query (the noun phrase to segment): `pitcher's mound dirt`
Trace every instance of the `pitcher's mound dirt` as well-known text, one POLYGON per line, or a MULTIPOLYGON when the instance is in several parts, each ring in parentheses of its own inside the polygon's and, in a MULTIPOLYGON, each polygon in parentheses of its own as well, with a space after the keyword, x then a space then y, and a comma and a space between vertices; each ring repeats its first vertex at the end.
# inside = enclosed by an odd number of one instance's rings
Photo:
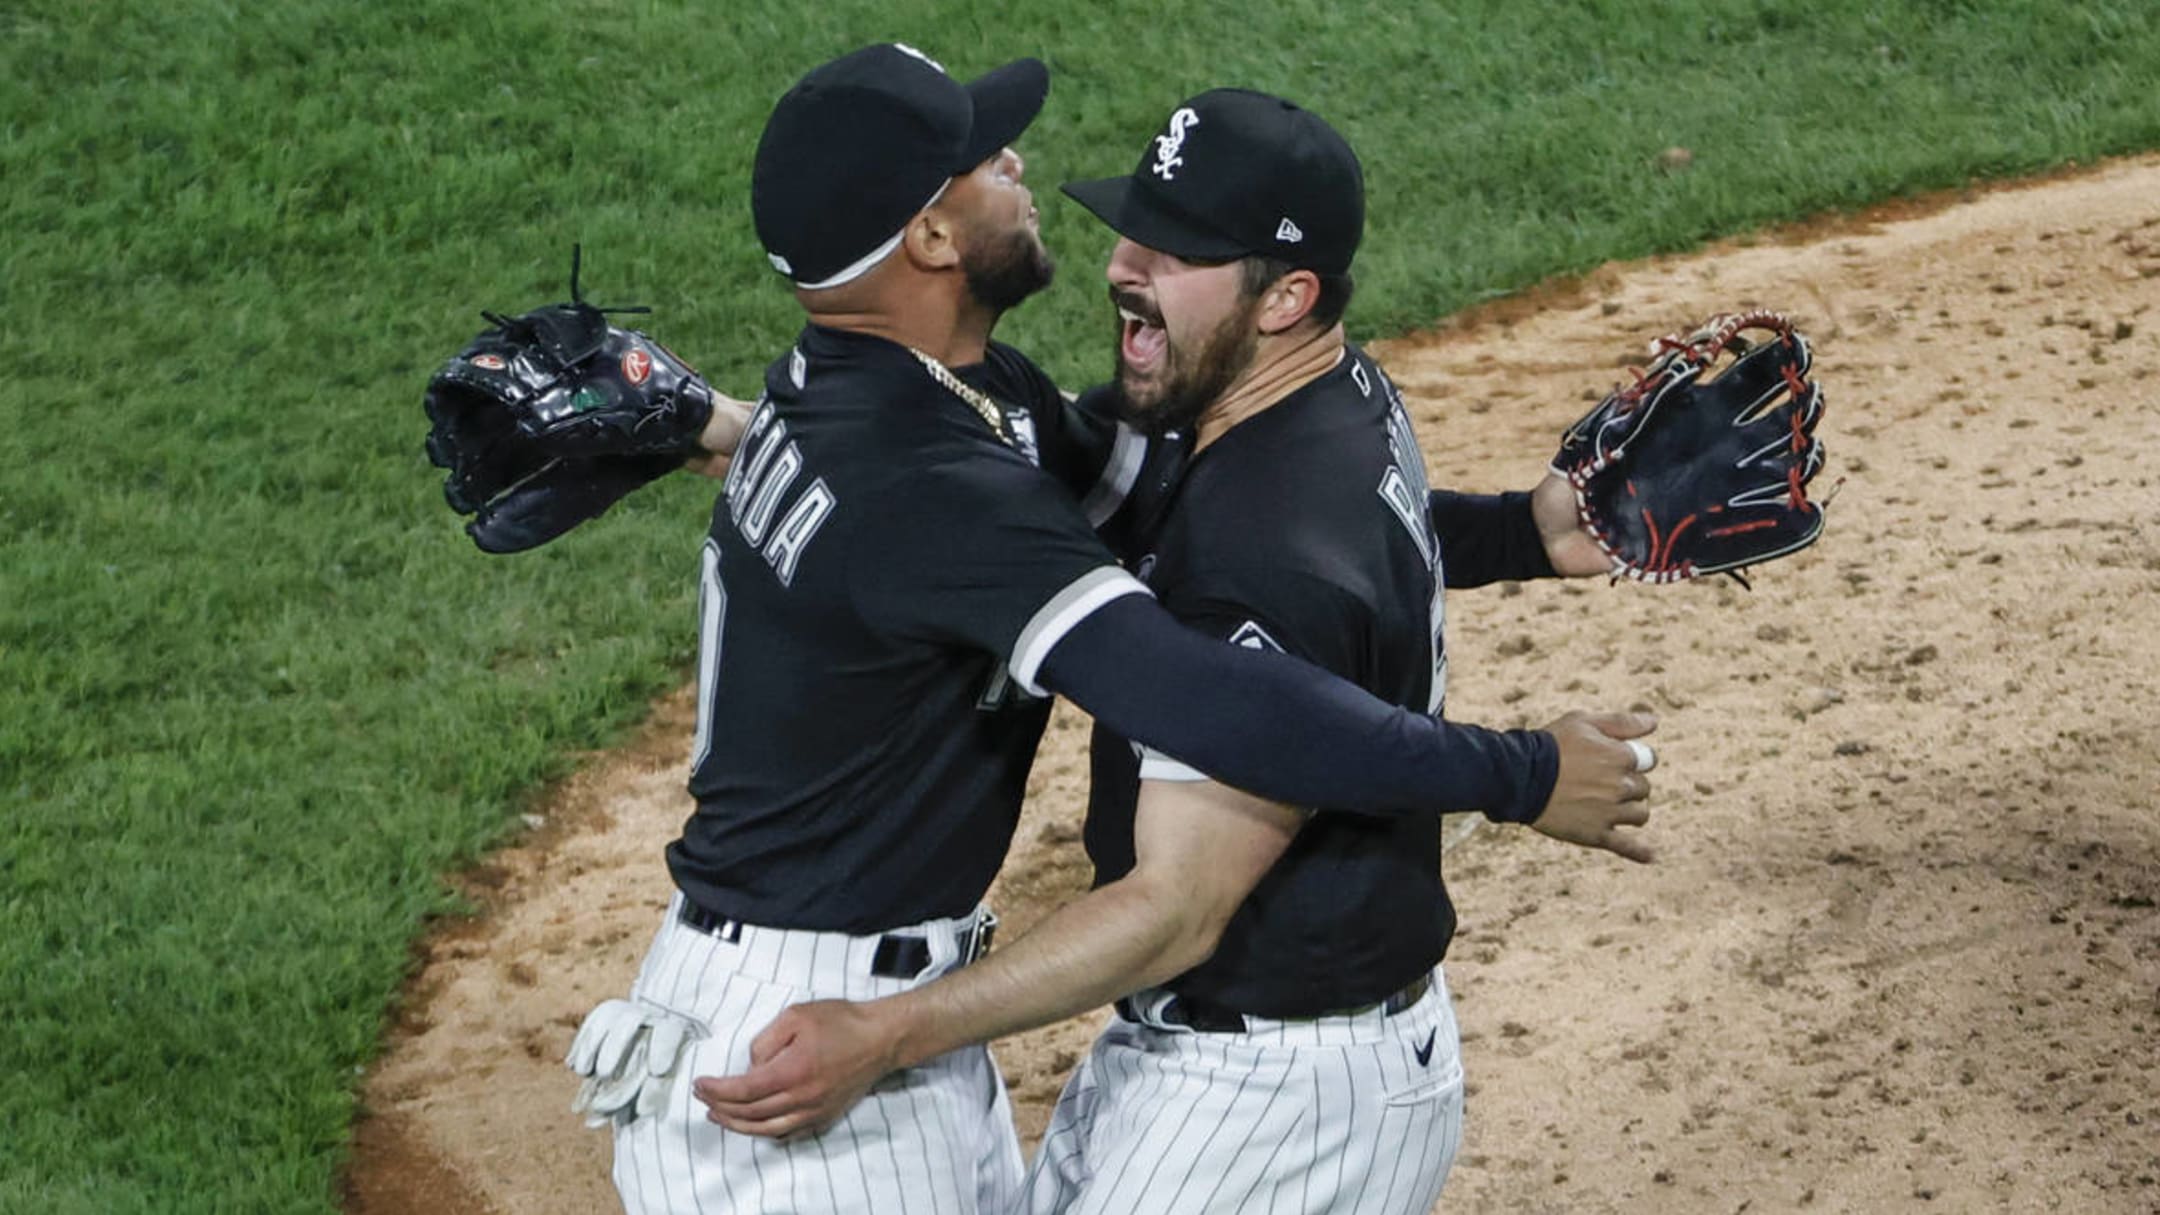
MULTIPOLYGON (((1736 305, 1784 308, 1817 342, 1831 480, 1846 479, 1817 548, 1759 572, 1753 594, 1725 582, 1659 589, 1576 582, 1462 592, 1451 601, 1452 716, 1495 724, 1543 723, 1567 708, 1651 704, 1662 714, 1653 867, 1639 868, 1507 828, 1484 829, 1447 858, 1463 928, 1448 961, 1471 1074, 1467 1139, 1442 1207, 1513 1212, 2156 1211, 2160 1197, 2160 544, 2160 157, 2057 180, 1601 271, 1376 348, 1414 404, 1436 484, 1475 490, 1528 487, 1562 426, 1611 386, 1649 338, 1736 305)), ((532 836, 477 874, 484 915, 436 934, 366 1096, 350 1185, 352 1211, 580 1213, 613 1209, 607 1142, 565 1112, 574 1086, 558 1062, 583 1011, 626 987, 669 890, 659 853, 688 811, 680 782, 692 711, 677 694, 632 749, 600 758, 566 786, 532 836)), ((1010 929, 1022 931, 1088 878, 1077 844, 1085 724, 1062 709, 1038 761, 1027 812, 995 897, 1010 929)), ((1000 1047, 1030 1142, 1095 1023, 1090 1017, 1000 1047)))

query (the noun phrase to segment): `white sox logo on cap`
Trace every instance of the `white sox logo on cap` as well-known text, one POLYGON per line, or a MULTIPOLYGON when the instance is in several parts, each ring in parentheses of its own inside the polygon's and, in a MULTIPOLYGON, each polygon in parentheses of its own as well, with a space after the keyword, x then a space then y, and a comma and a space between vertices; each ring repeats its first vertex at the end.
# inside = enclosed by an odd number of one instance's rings
POLYGON ((1175 169, 1183 164, 1181 149, 1189 129, 1199 124, 1199 115, 1191 107, 1183 107, 1174 112, 1169 121, 1167 134, 1156 137, 1157 156, 1151 171, 1166 182, 1175 178, 1175 169))

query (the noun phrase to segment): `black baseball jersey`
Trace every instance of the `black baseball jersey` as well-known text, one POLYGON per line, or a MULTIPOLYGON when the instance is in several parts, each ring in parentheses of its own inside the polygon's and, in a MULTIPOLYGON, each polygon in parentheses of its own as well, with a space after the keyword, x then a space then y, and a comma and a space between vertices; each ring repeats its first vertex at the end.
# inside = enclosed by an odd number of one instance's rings
MULTIPOLYGON (((1425 467, 1399 396, 1377 366, 1352 346, 1332 371, 1230 430, 1188 462, 1180 456, 1190 440, 1162 443, 1138 478, 1124 522, 1132 567, 1181 621, 1237 645, 1278 649, 1305 658, 1398 705, 1438 713, 1446 684, 1441 556, 1429 514, 1425 467)), ((1442 959, 1455 925, 1441 873, 1439 816, 1365 817, 1321 808, 1235 914, 1211 960, 1166 985, 1183 994, 1260 1016, 1301 1016, 1378 1001, 1442 959)), ((1205 779, 1197 772, 1099 727, 1093 740, 1093 785, 1085 838, 1100 883, 1117 879, 1133 867, 1133 818, 1141 779, 1205 779)))
POLYGON ((1017 352, 999 345, 961 377, 1005 407, 1002 440, 960 396, 938 383, 907 349, 882 339, 812 325, 766 373, 765 389, 729 472, 702 555, 700 709, 690 788, 699 806, 667 853, 672 876, 690 899, 718 915, 767 926, 866 933, 969 911, 986 891, 1007 850, 1049 703, 1032 688, 1033 672, 1063 633, 1105 601, 1146 590, 1112 560, 1076 501, 1112 449, 1106 431, 1080 433, 1050 379, 1017 352), (1038 461, 1070 479, 1061 488, 1038 461))

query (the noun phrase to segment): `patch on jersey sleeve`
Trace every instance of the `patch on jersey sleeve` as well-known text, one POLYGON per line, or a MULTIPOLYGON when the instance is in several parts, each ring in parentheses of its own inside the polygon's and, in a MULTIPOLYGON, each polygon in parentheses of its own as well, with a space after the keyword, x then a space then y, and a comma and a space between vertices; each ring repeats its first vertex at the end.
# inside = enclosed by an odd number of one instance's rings
POLYGON ((1255 622, 1247 620, 1228 639, 1230 644, 1249 649, 1260 650, 1272 650, 1279 653, 1285 653, 1285 648, 1255 622))

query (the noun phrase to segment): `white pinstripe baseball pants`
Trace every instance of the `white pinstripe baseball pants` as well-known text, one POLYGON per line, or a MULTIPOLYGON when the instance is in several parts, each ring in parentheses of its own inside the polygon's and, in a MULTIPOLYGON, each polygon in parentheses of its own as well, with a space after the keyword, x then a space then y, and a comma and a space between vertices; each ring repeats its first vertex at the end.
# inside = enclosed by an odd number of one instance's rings
POLYGON ((878 937, 743 927, 733 943, 682 925, 678 893, 644 962, 632 993, 703 1023, 711 1035, 686 1052, 663 1113, 616 1129, 613 1177, 627 1215, 758 1215, 786 1212, 876 1212, 880 1215, 1001 1215, 1018 1200, 1022 1163, 1004 1083, 986 1049, 976 1047, 950 1053, 884 1080, 840 1122, 817 1137, 783 1142, 729 1132, 709 1121, 690 1087, 695 1076, 734 1074, 748 1069, 750 1041, 788 1004, 823 998, 871 999, 922 984, 951 968, 971 920, 944 920, 900 930, 926 937, 931 963, 916 979, 882 978, 870 973, 878 937))
POLYGON ((1463 1090, 1457 1028, 1443 977, 1436 967, 1431 992, 1393 1017, 1375 1011, 1306 1021, 1249 1020, 1247 1033, 1203 1033, 1112 1019, 1063 1091, 1029 1177, 1024 1210, 1031 1215, 1196 1215, 1201 1212, 1247 1215, 1424 1215, 1436 1201, 1461 1141, 1463 1090))

